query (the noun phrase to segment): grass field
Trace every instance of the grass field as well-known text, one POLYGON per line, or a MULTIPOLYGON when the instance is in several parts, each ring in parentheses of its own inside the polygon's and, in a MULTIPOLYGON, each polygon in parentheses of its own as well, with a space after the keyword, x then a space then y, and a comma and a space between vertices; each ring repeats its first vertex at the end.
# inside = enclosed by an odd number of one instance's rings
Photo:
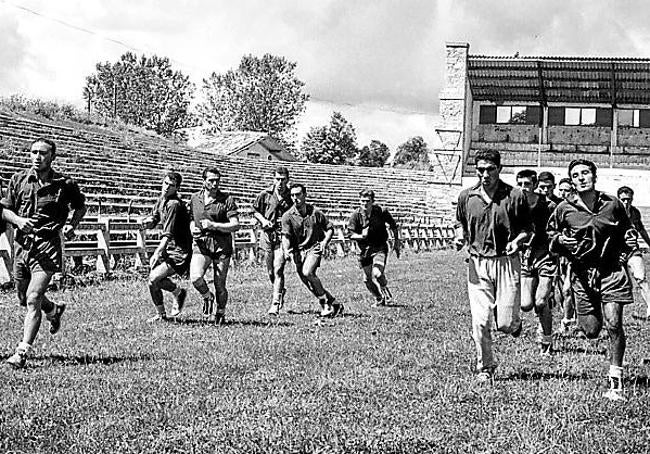
MULTIPOLYGON (((101 285, 51 293, 54 300, 69 302, 60 334, 50 336, 44 323, 31 361, 23 372, 0 367, 0 452, 120 453, 285 452, 325 453, 336 452, 397 452, 564 453, 647 452, 650 448, 650 407, 648 371, 643 359, 650 354, 650 325, 632 315, 646 313, 641 302, 626 308, 627 347, 627 403, 611 403, 601 397, 606 388, 607 340, 589 341, 568 335, 557 335, 558 355, 541 357, 534 343, 536 323, 533 314, 526 314, 522 338, 496 335, 496 350, 500 365, 495 383, 478 385, 472 372, 474 353, 464 279, 465 264, 461 253, 445 252, 415 254, 389 263, 389 275, 397 306, 372 310, 354 258, 326 261, 321 272, 324 283, 346 306, 345 317, 321 322, 316 318, 316 305, 290 271, 286 312, 271 320, 266 314, 269 288, 261 268, 237 266, 228 277, 231 297, 228 325, 217 327, 202 324, 198 296, 193 290, 183 319, 177 323, 147 324, 153 312, 143 280, 106 281, 101 285)), ((8 358, 19 338, 23 313, 11 292, 0 295, 1 358, 8 358)))

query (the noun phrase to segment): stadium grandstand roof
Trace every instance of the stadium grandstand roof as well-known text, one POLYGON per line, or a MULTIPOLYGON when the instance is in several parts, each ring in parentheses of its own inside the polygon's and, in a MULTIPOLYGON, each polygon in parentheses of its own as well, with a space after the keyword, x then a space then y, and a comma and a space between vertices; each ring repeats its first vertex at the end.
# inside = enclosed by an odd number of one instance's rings
POLYGON ((498 102, 511 101, 548 103, 555 102, 562 103, 609 104, 615 106, 619 104, 641 104, 650 105, 650 58, 600 57, 567 57, 541 56, 519 57, 472 55, 468 56, 468 71, 473 100, 498 102))

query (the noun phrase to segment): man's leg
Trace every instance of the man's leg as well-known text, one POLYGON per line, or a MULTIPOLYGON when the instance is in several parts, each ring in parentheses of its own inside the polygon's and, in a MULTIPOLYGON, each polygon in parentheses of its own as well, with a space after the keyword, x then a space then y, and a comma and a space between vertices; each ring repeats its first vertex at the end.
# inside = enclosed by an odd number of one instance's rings
POLYGON ((467 279, 469 300, 472 319, 472 335, 476 349, 476 372, 491 375, 496 366, 493 355, 491 330, 495 298, 495 290, 493 281, 489 278, 488 263, 491 259, 480 258, 471 256, 468 263, 468 275, 467 279))
POLYGON ((542 353, 552 353, 552 312, 549 300, 553 290, 553 278, 546 276, 540 276, 535 295, 535 311, 540 323, 541 332, 538 340, 540 344, 542 353))
POLYGON ((199 292, 204 301, 203 306, 203 314, 206 318, 214 313, 214 296, 205 282, 204 277, 206 271, 212 263, 211 257, 202 254, 194 250, 190 264, 190 280, 195 289, 199 292))
POLYGON ((376 300, 378 305, 383 304, 383 295, 382 295, 378 285, 375 282, 373 274, 373 267, 372 263, 362 267, 363 274, 363 280, 366 287, 370 292, 376 300))
POLYGON ((150 271, 148 282, 148 285, 151 297, 157 312, 157 315, 164 319, 166 316, 163 297, 162 290, 172 292, 176 291, 177 287, 169 278, 171 276, 175 273, 174 269, 167 263, 163 262, 150 271))
POLYGON ((526 275, 522 269, 522 274, 520 283, 521 287, 521 308, 524 312, 528 312, 535 308, 535 297, 537 289, 539 282, 539 278, 535 276, 526 275))
POLYGON ((373 254, 373 261, 372 274, 375 282, 382 294, 385 303, 389 305, 393 303, 392 295, 388 287, 387 279, 385 275, 385 270, 387 257, 387 253, 383 250, 373 254))
POLYGON ((282 306, 284 301, 285 287, 285 278, 284 273, 286 261, 282 248, 278 247, 273 250, 273 266, 272 270, 273 274, 273 302, 282 306))
POLYGON ((338 304, 336 309, 333 305, 335 299, 330 293, 325 290, 320 279, 316 274, 316 272, 321 262, 321 251, 317 247, 306 252, 303 261, 302 268, 302 272, 311 289, 313 294, 318 298, 321 309, 320 315, 323 317, 328 317, 337 314, 340 307, 338 304))
POLYGON ((571 282, 571 288, 575 304, 577 326, 585 335, 588 339, 595 339, 598 337, 603 325, 603 316, 600 289, 591 288, 588 276, 586 272, 579 273, 572 273, 571 282))
POLYGON ((639 286, 641 295, 647 307, 646 316, 650 317, 650 285, 646 277, 645 265, 642 256, 638 254, 633 254, 628 261, 628 267, 632 275, 639 286))
POLYGON ((563 270, 560 271, 560 282, 563 304, 563 318, 561 322, 563 329, 566 331, 570 325, 575 324, 576 320, 576 308, 574 296, 572 289, 571 276, 571 266, 568 262, 563 270))
POLYGON ((521 320, 520 316, 521 300, 520 275, 520 260, 518 255, 499 257, 493 261, 493 273, 496 285, 495 294, 495 314, 497 330, 517 336, 521 330, 521 320))
POLYGON ((227 276, 231 259, 230 256, 221 256, 213 261, 214 281, 217 303, 216 313, 218 322, 222 320, 225 313, 228 300, 228 293, 226 284, 227 282, 227 276))
POLYGON ((623 392, 623 361, 626 345, 626 340, 622 322, 623 308, 622 304, 610 302, 603 305, 604 324, 609 335, 610 351, 610 364, 608 373, 608 377, 610 384, 609 390, 605 393, 605 397, 612 400, 625 400, 623 392))
POLYGON ((39 330, 42 317, 41 312, 41 305, 44 294, 54 273, 39 270, 31 273, 31 277, 25 291, 26 299, 27 311, 25 315, 23 331, 23 338, 16 349, 16 353, 6 361, 11 365, 15 367, 23 367, 25 363, 27 354, 31 348, 39 330))

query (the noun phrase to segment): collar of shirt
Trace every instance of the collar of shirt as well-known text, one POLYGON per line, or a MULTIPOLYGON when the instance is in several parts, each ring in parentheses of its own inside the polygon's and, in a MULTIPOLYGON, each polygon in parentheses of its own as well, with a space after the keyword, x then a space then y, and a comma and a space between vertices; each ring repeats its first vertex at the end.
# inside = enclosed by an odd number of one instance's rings
MULTIPOLYGON (((508 185, 500 179, 499 179, 497 183, 497 187, 495 192, 492 198, 492 202, 499 200, 505 196, 508 192, 508 185)), ((481 190, 481 185, 480 181, 470 188, 468 195, 469 197, 476 196, 480 197, 487 205, 487 201, 483 198, 483 194, 481 190)))
POLYGON ((201 201, 204 205, 206 207, 215 203, 222 203, 225 201, 226 195, 218 189, 214 198, 210 197, 208 202, 206 204, 206 201, 209 196, 208 192, 204 189, 201 190, 201 195, 200 199, 201 201))
MULTIPOLYGON (((48 173, 48 177, 47 181, 44 181, 43 184, 44 186, 55 182, 59 182, 65 180, 65 177, 61 174, 57 172, 50 168, 48 173)), ((27 174, 27 181, 31 183, 35 183, 39 182, 38 174, 36 170, 32 168, 30 168, 27 174)))
POLYGON ((607 194, 596 190, 596 202, 594 206, 594 210, 590 210, 580 196, 576 193, 572 193, 567 197, 566 202, 570 204, 578 210, 585 211, 592 214, 596 214, 601 210, 605 203, 613 201, 613 198, 607 194))

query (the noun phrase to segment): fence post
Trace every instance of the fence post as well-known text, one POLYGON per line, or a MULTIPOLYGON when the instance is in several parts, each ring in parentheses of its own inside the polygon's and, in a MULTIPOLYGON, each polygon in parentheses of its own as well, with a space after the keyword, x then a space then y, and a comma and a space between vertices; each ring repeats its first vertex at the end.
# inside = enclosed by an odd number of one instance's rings
POLYGON ((110 232, 110 218, 98 220, 100 225, 97 231, 97 237, 98 253, 96 263, 96 269, 99 273, 106 274, 110 273, 111 269, 110 232))
POLYGON ((0 236, 0 284, 5 284, 12 281, 13 261, 13 229, 8 223, 5 232, 0 236))
POLYGON ((136 268, 148 267, 148 256, 146 248, 146 231, 140 223, 136 232, 136 243, 137 251, 135 257, 135 264, 136 268))

